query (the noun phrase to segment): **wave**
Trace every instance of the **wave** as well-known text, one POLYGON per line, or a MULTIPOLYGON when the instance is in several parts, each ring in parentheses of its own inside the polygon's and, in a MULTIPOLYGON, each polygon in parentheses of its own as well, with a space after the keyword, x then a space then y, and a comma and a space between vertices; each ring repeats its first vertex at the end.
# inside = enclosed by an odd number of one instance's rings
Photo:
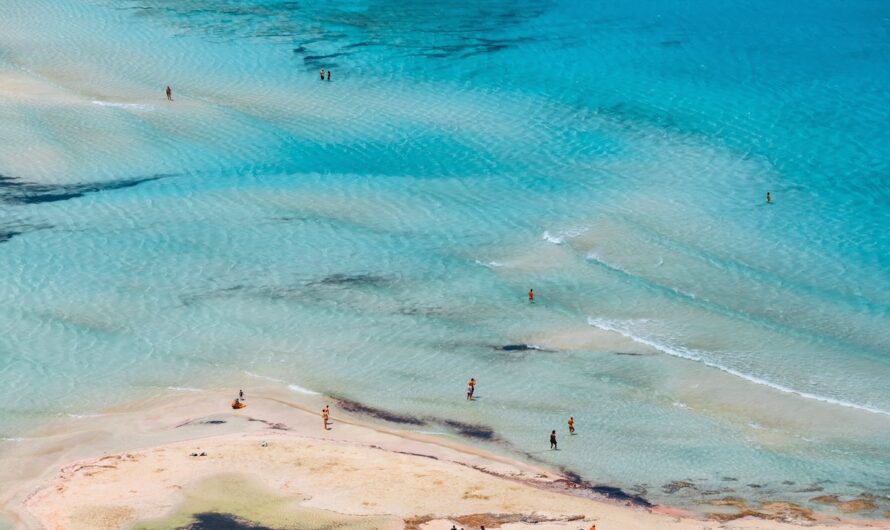
POLYGON ((506 265, 500 262, 495 261, 483 262, 479 260, 474 260, 476 264, 488 268, 498 268, 505 267, 506 265))
POLYGON ((128 110, 141 111, 154 111, 154 106, 145 104, 131 103, 121 103, 107 102, 96 100, 92 100, 92 104, 99 105, 99 106, 117 108, 128 110))
POLYGON ((564 244, 566 240, 573 238, 586 232, 590 229, 586 227, 575 227, 556 234, 552 234, 548 231, 545 231, 542 236, 542 239, 558 245, 564 244))
POLYGON ((245 374, 251 377, 275 382, 280 383, 285 383, 285 381, 283 380, 267 376, 256 374, 252 372, 246 371, 244 371, 245 374))
POLYGON ((603 330, 617 333, 633 341, 653 348, 663 353, 676 357, 701 363, 707 366, 756 384, 766 386, 784 393, 795 395, 803 398, 830 404, 859 410, 875 414, 890 416, 890 412, 873 406, 855 403, 801 391, 790 387, 763 379, 706 359, 701 353, 686 348, 669 346, 652 340, 637 336, 610 321, 588 317, 588 324, 603 330))
POLYGON ((321 395, 321 393, 305 388, 295 384, 289 384, 288 387, 290 390, 299 393, 309 395, 321 395))
MULTIPOLYGON (((288 384, 287 386, 291 391, 307 395, 323 395, 320 393, 306 388, 296 384, 288 384)), ((248 371, 242 372, 249 376, 254 378, 261 379, 278 383, 285 384, 286 381, 272 377, 261 375, 248 371)))
POLYGON ((542 237, 543 239, 555 244, 560 245, 565 242, 565 236, 556 236, 552 235, 547 231, 545 231, 542 237))
POLYGON ((168 386, 167 388, 168 390, 184 392, 200 392, 203 390, 196 388, 188 387, 168 386))

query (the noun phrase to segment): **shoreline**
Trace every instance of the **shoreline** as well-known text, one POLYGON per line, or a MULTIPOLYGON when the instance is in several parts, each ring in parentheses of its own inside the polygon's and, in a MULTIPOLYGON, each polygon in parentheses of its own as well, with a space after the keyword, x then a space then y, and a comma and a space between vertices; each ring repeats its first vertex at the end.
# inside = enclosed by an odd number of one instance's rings
POLYGON ((209 506, 234 507, 233 518, 271 526, 286 520, 320 521, 319 517, 331 517, 344 527, 403 528, 448 528, 452 525, 516 528, 587 528, 595 522, 599 528, 639 529, 661 527, 702 530, 720 523, 722 528, 789 529, 805 525, 811 528, 890 528, 889 522, 840 520, 787 503, 774 502, 755 507, 731 497, 714 506, 714 515, 706 520, 682 509, 655 505, 618 489, 586 483, 582 478, 426 434, 397 430, 407 417, 354 402, 317 395, 294 396, 271 386, 249 391, 246 409, 235 411, 229 407, 230 397, 218 390, 159 397, 111 409, 105 414, 64 421, 48 426, 0 454, 0 481, 11 486, 0 495, 0 509, 12 516, 16 528, 116 528, 146 525, 172 517, 188 523, 197 515, 222 516, 220 509, 196 512, 208 497, 218 500, 209 506), (237 484, 229 489, 250 493, 251 504, 215 490, 217 484, 237 484), (325 402, 333 404, 331 429, 323 432, 318 411, 325 402), (275 506, 258 512, 256 506, 275 506))

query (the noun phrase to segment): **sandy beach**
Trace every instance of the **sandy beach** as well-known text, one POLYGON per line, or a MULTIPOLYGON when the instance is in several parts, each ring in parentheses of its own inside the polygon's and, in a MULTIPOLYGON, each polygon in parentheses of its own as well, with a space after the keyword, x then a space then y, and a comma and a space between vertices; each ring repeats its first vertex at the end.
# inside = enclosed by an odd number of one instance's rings
POLYGON ((180 391, 169 397, 142 402, 94 416, 67 420, 20 441, 2 456, 3 508, 20 528, 77 529, 218 527, 311 528, 392 528, 447 529, 452 527, 586 529, 595 524, 600 530, 669 528, 678 530, 796 528, 888 528, 887 522, 840 522, 782 502, 748 507, 736 499, 722 499, 709 521, 670 508, 644 505, 642 499, 611 500, 550 470, 469 448, 446 438, 399 430, 398 426, 367 417, 383 414, 370 406, 309 395, 299 401, 275 389, 248 392, 246 409, 232 411, 228 394, 180 391), (329 401, 333 406, 331 423, 326 431, 316 410, 329 401))

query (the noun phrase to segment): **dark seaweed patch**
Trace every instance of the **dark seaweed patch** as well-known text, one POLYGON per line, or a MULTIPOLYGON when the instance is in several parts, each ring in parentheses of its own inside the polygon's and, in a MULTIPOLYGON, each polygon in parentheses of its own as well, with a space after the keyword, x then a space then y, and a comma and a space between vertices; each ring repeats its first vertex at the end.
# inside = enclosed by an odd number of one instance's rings
POLYGON ((22 235, 21 231, 12 230, 10 231, 0 231, 0 243, 6 242, 17 236, 22 235))
POLYGON ((434 460, 439 460, 439 458, 435 456, 417 453, 401 451, 394 451, 395 453, 426 458, 434 460))
POLYGON ((369 416, 393 423, 422 426, 428 424, 425 420, 415 417, 396 413, 373 407, 368 406, 359 402, 343 398, 333 397, 337 402, 340 408, 348 412, 369 416))
POLYGON ((322 66, 326 65, 331 66, 335 65, 335 63, 330 63, 329 59, 349 55, 348 53, 342 52, 337 52, 335 53, 320 55, 308 55, 303 57, 304 65, 313 67, 321 65, 322 66))
POLYGON ((592 492, 606 497, 613 500, 629 503, 638 506, 648 508, 654 506, 650 502, 641 495, 628 493, 621 489, 616 487, 605 485, 595 485, 586 480, 579 474, 567 468, 562 467, 559 472, 570 482, 576 486, 584 488, 592 492))
POLYGON ((374 286, 384 283, 388 280, 381 276, 377 276, 370 274, 350 274, 336 273, 325 277, 320 280, 309 282, 308 285, 324 285, 347 286, 374 286))
POLYGON ((359 42, 346 45, 342 48, 347 49, 357 48, 380 45, 378 43, 367 41, 361 41, 363 42, 359 42))
POLYGON ((599 485, 588 488, 592 491, 611 499, 623 502, 627 502, 637 506, 649 508, 653 506, 650 502, 641 496, 628 493, 617 487, 599 485))
POLYGON ((454 420, 441 419, 436 421, 456 431, 459 435, 474 439, 486 441, 499 441, 500 439, 497 435, 494 430, 486 426, 478 424, 471 424, 454 420))
POLYGON ((254 422, 260 422, 265 424, 272 429, 277 430, 289 430, 286 424, 282 423, 275 422, 271 422, 267 420, 259 419, 250 417, 247 421, 254 422))
POLYGON ((129 188, 168 177, 172 175, 155 175, 155 176, 130 179, 122 179, 104 182, 94 183, 56 185, 32 183, 9 177, 0 176, 0 188, 6 192, 0 195, 0 201, 13 204, 35 204, 57 202, 83 197, 87 194, 129 188))
POLYGON ((209 420, 201 422, 202 424, 215 425, 223 424, 228 423, 224 420, 209 420))
POLYGON ((257 524, 251 522, 231 514, 205 512, 196 514, 193 517, 195 521, 186 526, 180 527, 176 530, 275 530, 275 529, 257 524))
POLYGON ((535 348, 529 345, 525 344, 510 344, 502 346, 495 348, 504 351, 525 351, 530 350, 535 348))

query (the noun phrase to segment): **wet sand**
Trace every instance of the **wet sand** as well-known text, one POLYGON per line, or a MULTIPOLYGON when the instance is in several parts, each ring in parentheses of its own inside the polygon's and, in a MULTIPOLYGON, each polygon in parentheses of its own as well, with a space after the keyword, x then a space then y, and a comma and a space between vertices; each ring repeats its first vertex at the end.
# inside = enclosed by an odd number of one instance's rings
POLYGON ((466 528, 588 528, 595 523, 600 530, 670 528, 681 530, 795 528, 889 528, 888 522, 840 522, 782 502, 753 507, 727 498, 708 521, 665 507, 645 505, 645 499, 607 497, 608 489, 595 490, 577 478, 467 447, 450 439, 403 431, 406 417, 386 418, 372 406, 308 395, 300 401, 274 388, 250 391, 247 408, 236 411, 229 408, 230 395, 214 392, 181 392, 173 396, 133 404, 97 416, 66 420, 15 444, 0 457, 0 480, 5 486, 0 501, 19 527, 56 529, 167 528, 354 528, 389 528, 448 529, 453 524, 466 528), (326 403, 333 405, 330 430, 323 430, 319 410, 326 403))

